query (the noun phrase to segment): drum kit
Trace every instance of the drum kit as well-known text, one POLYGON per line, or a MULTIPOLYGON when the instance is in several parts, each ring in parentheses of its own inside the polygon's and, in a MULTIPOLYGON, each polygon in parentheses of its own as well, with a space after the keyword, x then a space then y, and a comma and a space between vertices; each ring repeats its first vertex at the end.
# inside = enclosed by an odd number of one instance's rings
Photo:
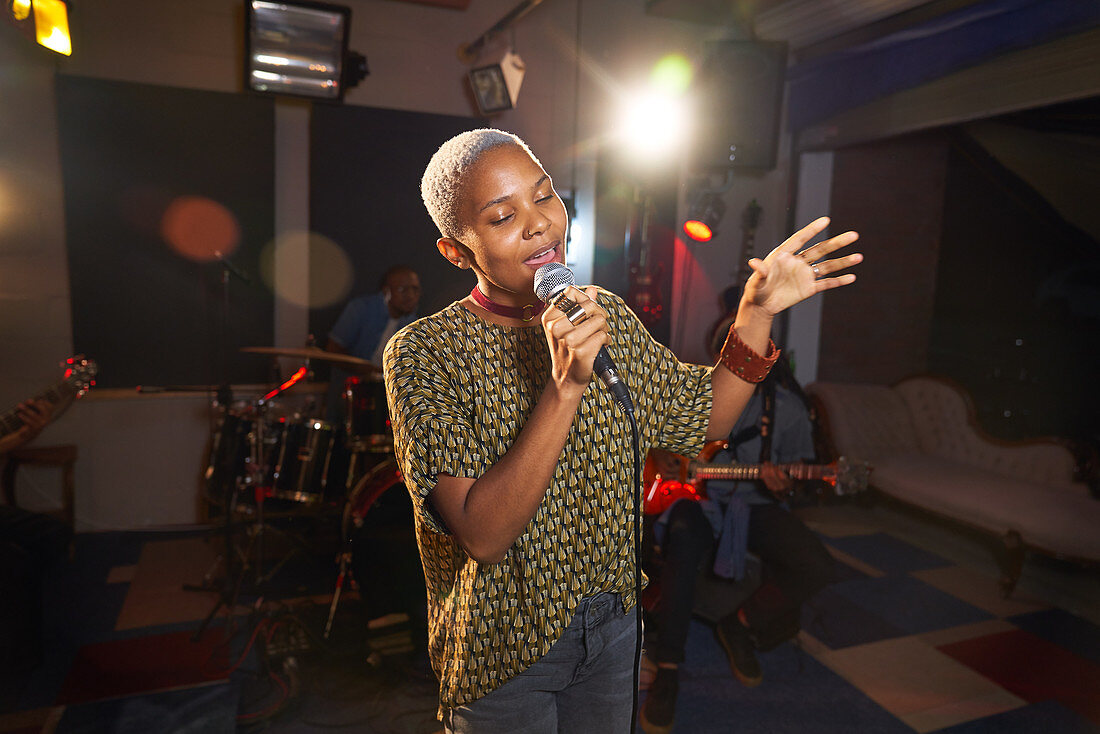
MULTIPOLYGON (((283 382, 254 401, 233 401, 223 394, 216 402, 218 417, 212 429, 209 456, 205 473, 207 502, 212 509, 220 506, 224 511, 227 572, 234 597, 243 582, 252 581, 259 590, 288 558, 284 557, 264 574, 264 531, 284 532, 272 526, 272 519, 304 515, 332 517, 340 522, 339 574, 325 633, 329 630, 349 570, 362 590, 372 575, 372 561, 366 554, 377 555, 377 540, 398 527, 400 552, 408 555, 412 533, 411 506, 393 455, 394 448, 381 369, 367 360, 314 348, 244 347, 241 352, 302 360, 304 364, 283 382), (343 384, 339 412, 341 420, 331 421, 316 415, 311 401, 304 409, 290 410, 289 391, 308 376, 312 361, 335 365, 352 374, 343 384), (230 528, 243 525, 248 528, 248 543, 241 551, 230 528), (363 537, 368 529, 374 538, 363 537)), ((374 596, 373 613, 381 615, 401 611, 386 603, 387 589, 374 596)), ((235 600, 221 599, 231 609, 235 600)), ((216 606, 202 627, 217 613, 216 606)), ((418 581, 423 596, 422 576, 418 581)))

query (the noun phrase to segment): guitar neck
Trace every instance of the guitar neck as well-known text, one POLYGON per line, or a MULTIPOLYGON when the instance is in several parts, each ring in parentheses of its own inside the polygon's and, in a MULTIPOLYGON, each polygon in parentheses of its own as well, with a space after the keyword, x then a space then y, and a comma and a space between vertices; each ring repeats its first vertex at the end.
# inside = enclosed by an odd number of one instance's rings
MULTIPOLYGON (((700 480, 755 480, 760 478, 761 464, 733 464, 715 464, 699 465, 693 468, 693 477, 700 480)), ((835 467, 831 465, 812 465, 797 463, 779 464, 776 467, 793 479, 801 480, 824 479, 835 475, 835 467)))
MULTIPOLYGON (((77 392, 77 388, 66 379, 49 387, 33 397, 32 401, 44 400, 52 405, 56 405, 77 392)), ((0 436, 4 436, 14 432, 24 425, 22 419, 18 416, 18 408, 13 408, 0 416, 0 436)))

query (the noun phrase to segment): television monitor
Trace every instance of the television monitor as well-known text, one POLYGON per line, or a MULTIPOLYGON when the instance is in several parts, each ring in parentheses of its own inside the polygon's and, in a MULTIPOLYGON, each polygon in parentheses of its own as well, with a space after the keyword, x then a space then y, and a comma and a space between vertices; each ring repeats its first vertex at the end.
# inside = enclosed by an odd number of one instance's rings
POLYGON ((319 2, 274 2, 267 0, 246 0, 246 47, 245 84, 247 89, 257 92, 334 100, 343 100, 346 85, 345 65, 348 61, 348 35, 351 11, 349 7, 319 2))

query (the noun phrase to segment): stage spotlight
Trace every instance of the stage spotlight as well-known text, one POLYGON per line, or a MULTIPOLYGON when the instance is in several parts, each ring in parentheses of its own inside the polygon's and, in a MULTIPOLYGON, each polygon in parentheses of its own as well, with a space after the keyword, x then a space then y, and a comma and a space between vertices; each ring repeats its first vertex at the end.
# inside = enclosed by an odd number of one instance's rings
POLYGON ((259 92, 337 100, 342 100, 347 89, 352 88, 367 75, 366 58, 347 49, 351 12, 349 7, 317 2, 270 2, 266 0, 246 0, 246 47, 245 84, 247 89, 259 92))
POLYGON ((11 5, 11 13, 16 21, 22 21, 27 19, 32 9, 31 0, 12 0, 11 5))
POLYGON ((525 73, 525 64, 517 54, 508 49, 497 61, 471 69, 468 75, 479 111, 484 115, 503 111, 514 108, 525 73))
POLYGON ((66 4, 61 0, 33 0, 33 6, 35 19, 36 39, 39 44, 56 52, 68 56, 72 53, 71 39, 69 29, 66 4))
POLYGON ((726 206, 725 202, 717 193, 704 191, 695 193, 687 219, 683 225, 683 231, 691 239, 698 242, 709 242, 718 232, 718 226, 725 212, 726 206))
POLYGON ((27 36, 34 39, 37 43, 57 53, 68 56, 72 55, 72 45, 70 36, 66 3, 62 0, 10 0, 9 5, 10 20, 27 36))
POLYGON ((620 120, 620 135, 631 151, 653 158, 666 158, 682 144, 688 132, 688 118, 683 101, 679 96, 664 89, 654 88, 639 93, 627 100, 623 108, 620 120))

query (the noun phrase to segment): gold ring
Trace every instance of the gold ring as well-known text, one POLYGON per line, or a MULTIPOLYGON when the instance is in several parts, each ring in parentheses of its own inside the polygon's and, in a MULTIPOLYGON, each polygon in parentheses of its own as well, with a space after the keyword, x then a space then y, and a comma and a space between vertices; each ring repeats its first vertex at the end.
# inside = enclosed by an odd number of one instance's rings
POLYGON ((582 322, 588 318, 588 314, 581 305, 575 304, 574 306, 566 315, 567 320, 569 320, 571 324, 575 326, 582 322))

